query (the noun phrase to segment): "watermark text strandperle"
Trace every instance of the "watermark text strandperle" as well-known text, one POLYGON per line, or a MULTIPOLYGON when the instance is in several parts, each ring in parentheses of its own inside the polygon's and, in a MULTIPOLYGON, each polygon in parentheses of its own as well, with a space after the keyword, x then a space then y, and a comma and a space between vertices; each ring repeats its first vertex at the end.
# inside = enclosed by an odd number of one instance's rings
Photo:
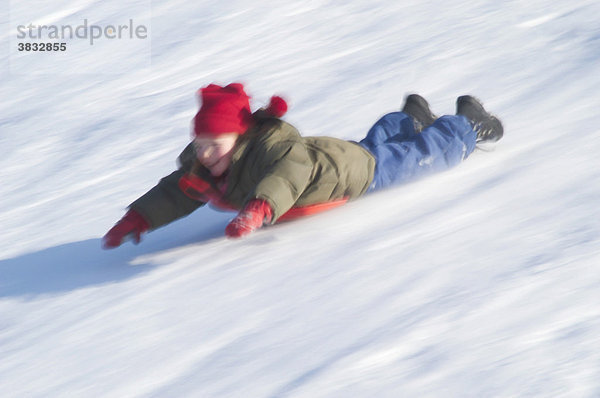
POLYGON ((61 40, 77 38, 82 39, 89 39, 90 45, 94 45, 94 41, 102 38, 115 39, 129 38, 146 39, 148 36, 148 31, 146 25, 134 25, 133 19, 129 19, 128 24, 120 25, 107 25, 103 26, 95 25, 88 25, 88 20, 84 19, 82 24, 75 27, 71 25, 35 25, 31 23, 28 25, 17 25, 17 39, 42 39, 61 40))

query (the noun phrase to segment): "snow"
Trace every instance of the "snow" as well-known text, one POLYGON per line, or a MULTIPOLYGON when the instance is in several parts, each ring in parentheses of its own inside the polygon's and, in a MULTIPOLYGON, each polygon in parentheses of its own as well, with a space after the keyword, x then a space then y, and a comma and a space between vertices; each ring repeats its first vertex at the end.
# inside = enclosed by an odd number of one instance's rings
POLYGON ((600 131, 600 34, 598 1, 511 2, 477 1, 384 2, 311 0, 302 2, 194 1, 154 2, 3 0, 11 16, 3 16, 0 123, 0 397, 599 397, 600 393, 600 131), (232 215, 207 208, 145 236, 139 247, 129 243, 113 251, 100 250, 100 239, 130 203, 174 168, 177 154, 189 140, 189 124, 197 106, 195 90, 211 82, 245 81, 256 107, 266 104, 272 94, 284 94, 291 104, 287 119, 307 135, 326 135, 359 140, 378 117, 401 107, 404 95, 415 91, 425 96, 438 114, 453 113, 457 95, 474 93, 505 122, 505 137, 493 152, 477 152, 454 170, 358 200, 319 216, 267 228, 243 240, 225 240, 222 232, 232 215), (131 19, 149 24, 149 39, 135 48, 119 42, 68 40, 72 53, 18 54, 16 26, 36 22, 78 25, 85 17, 92 23, 118 23, 131 19))

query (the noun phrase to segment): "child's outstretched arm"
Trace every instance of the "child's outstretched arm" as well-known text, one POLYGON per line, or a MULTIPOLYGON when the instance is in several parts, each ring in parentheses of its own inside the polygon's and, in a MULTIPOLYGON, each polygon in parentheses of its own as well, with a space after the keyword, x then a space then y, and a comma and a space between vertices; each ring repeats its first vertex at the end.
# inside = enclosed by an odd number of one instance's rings
POLYGON ((180 169, 159 180, 158 184, 131 204, 127 213, 103 238, 103 245, 104 249, 116 248, 126 241, 128 236, 132 236, 135 243, 139 243, 142 234, 146 232, 160 227, 189 214, 205 203, 188 198, 179 188, 177 183, 186 170, 180 169))
POLYGON ((179 188, 179 181, 186 172, 184 169, 180 169, 161 179, 158 184, 132 203, 128 208, 134 210, 141 214, 148 222, 150 226, 149 230, 153 230, 170 223, 189 214, 201 206, 205 204, 189 197, 179 188))

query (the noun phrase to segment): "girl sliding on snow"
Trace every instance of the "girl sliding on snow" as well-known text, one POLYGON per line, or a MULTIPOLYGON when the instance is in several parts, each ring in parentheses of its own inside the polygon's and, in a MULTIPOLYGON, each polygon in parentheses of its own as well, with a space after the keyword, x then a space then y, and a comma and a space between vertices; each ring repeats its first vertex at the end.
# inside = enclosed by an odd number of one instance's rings
POLYGON ((363 140, 357 143, 330 137, 302 137, 294 127, 279 118, 287 111, 287 104, 279 97, 272 97, 269 107, 251 113, 248 98, 241 83, 233 83, 223 87, 212 84, 200 90, 202 104, 193 121, 193 140, 178 157, 179 168, 159 181, 157 185, 130 205, 126 215, 102 238, 105 249, 117 247, 130 237, 138 244, 143 233, 158 228, 190 213, 207 203, 240 212, 227 226, 224 233, 229 237, 242 237, 263 226, 312 212, 356 198, 366 193, 410 181, 423 176, 451 168, 470 155, 478 142, 495 142, 503 136, 502 123, 486 111, 478 100, 471 96, 458 97, 456 115, 448 115, 437 118, 431 111, 426 100, 417 94, 408 95, 402 111, 389 113, 376 122, 363 140))

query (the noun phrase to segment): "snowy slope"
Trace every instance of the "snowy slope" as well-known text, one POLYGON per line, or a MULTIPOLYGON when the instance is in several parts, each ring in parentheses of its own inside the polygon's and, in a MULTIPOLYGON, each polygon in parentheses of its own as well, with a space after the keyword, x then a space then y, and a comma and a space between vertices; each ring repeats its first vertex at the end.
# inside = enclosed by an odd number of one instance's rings
POLYGON ((198 1, 140 2, 3 0, 11 15, 2 16, 0 79, 0 397, 599 397, 600 393, 600 147, 600 34, 598 1, 411 1, 393 2, 312 0, 303 2, 198 1), (359 140, 378 116, 401 107, 405 93, 420 92, 438 114, 453 113, 455 97, 469 92, 477 95, 504 120, 506 135, 494 152, 477 152, 453 171, 365 198, 317 217, 264 229, 242 241, 223 239, 223 229, 232 215, 207 208, 146 236, 142 244, 102 252, 99 239, 132 201, 174 168, 176 156, 189 139, 189 123, 196 109, 195 89, 212 82, 244 81, 259 107, 274 93, 286 94, 292 106, 286 118, 305 135, 328 135, 359 140), (20 23, 75 24, 85 18, 103 22, 130 18, 150 22, 151 57, 142 53, 119 54, 106 41, 71 59, 48 54, 45 62, 28 62, 37 54, 15 54, 15 28, 20 23), (89 73, 94 65, 105 73, 89 73))

